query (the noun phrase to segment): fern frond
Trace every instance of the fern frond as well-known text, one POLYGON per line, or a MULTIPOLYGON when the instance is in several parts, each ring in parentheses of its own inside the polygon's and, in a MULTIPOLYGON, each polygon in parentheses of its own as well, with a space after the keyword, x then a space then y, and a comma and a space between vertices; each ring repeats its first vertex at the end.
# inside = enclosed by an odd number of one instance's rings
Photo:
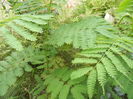
POLYGON ((89 97, 89 99, 92 99, 94 93, 95 85, 96 87, 97 74, 95 69, 93 70, 89 73, 89 75, 87 81, 87 89, 89 97))
POLYGON ((32 15, 28 16, 30 15, 27 16, 31 17, 44 20, 44 21, 47 20, 51 19, 53 16, 52 14, 47 14, 43 15, 35 15, 31 16, 32 15))
POLYGON ((64 85, 60 92, 59 97, 59 99, 67 99, 68 93, 69 95, 70 85, 64 85))
POLYGON ((114 31, 112 26, 104 25, 102 26, 100 26, 96 28, 96 31, 101 34, 105 36, 105 37, 112 38, 117 38, 117 36, 113 34, 114 31), (112 32, 112 33, 111 34, 111 32, 112 32))
MULTIPOLYGON (((77 57, 71 62, 74 64, 82 64, 82 66, 86 66, 90 67, 94 68, 92 70, 88 70, 90 73, 88 76, 88 78, 90 78, 89 76, 91 76, 92 75, 91 72, 96 69, 96 78, 102 87, 103 91, 104 94, 104 86, 106 83, 108 75, 112 78, 122 87, 118 80, 117 79, 117 75, 120 73, 122 73, 124 77, 125 75, 131 82, 132 80, 130 76, 129 78, 129 74, 128 69, 130 68, 132 69, 133 64, 132 59, 126 54, 129 53, 132 49, 131 45, 130 47, 131 42, 127 42, 126 38, 125 41, 120 38, 118 40, 110 41, 110 39, 106 40, 102 40, 102 43, 100 40, 100 44, 97 40, 97 44, 93 47, 89 49, 84 50, 77 54, 77 57), (126 48, 120 45, 123 45, 129 47, 127 48, 126 48), (93 60, 94 58, 95 62, 94 64, 93 60)), ((89 88, 89 97, 92 98, 94 90, 91 88, 89 88)), ((93 81, 94 83, 93 79, 91 83, 91 81, 87 83, 87 86, 90 82, 90 85, 93 81)), ((79 74, 75 74, 78 76, 79 76, 79 74)), ((84 67, 86 68, 88 67, 84 67)), ((82 76, 82 73, 81 74, 82 76)))
POLYGON ((64 81, 68 81, 70 78, 70 76, 72 72, 72 70, 68 70, 68 72, 67 70, 63 76, 62 77, 63 82, 64 81), (66 74, 67 74, 67 75, 66 76, 66 74))
POLYGON ((36 18, 28 16, 29 17, 23 17, 21 18, 22 20, 32 22, 40 25, 44 25, 48 23, 47 22, 41 19, 36 18))
MULTIPOLYGON (((84 76, 81 77, 77 79, 72 80, 71 79, 68 83, 73 86, 79 84, 81 84, 83 81, 84 83, 84 81, 86 77, 84 76)), ((72 73, 72 72, 71 71, 71 73, 72 73)))
POLYGON ((17 5, 13 8, 16 14, 28 14, 26 13, 31 14, 36 14, 46 12, 46 9, 44 5, 44 1, 42 0, 27 0, 29 1, 24 1, 21 3, 22 2, 17 3, 19 4, 17 5))
POLYGON ((36 24, 35 24, 21 20, 14 20, 13 22, 17 23, 16 24, 28 29, 31 31, 41 33, 43 32, 42 28, 40 27, 36 24))
POLYGON ((91 57, 95 58, 99 58, 103 56, 102 55, 97 53, 98 54, 94 53, 95 54, 89 53, 85 53, 84 52, 76 54, 82 56, 89 58, 90 57, 91 59, 91 57))
POLYGON ((75 64, 78 63, 87 63, 85 64, 89 63, 87 64, 93 64, 97 63, 97 60, 95 59, 91 59, 83 58, 85 59, 81 58, 76 58, 71 62, 75 64))
POLYGON ((104 52, 108 49, 104 48, 92 48, 84 50, 80 53, 86 54, 88 53, 91 54, 95 54, 104 52))
POLYGON ((122 62, 115 56, 117 55, 112 54, 114 53, 108 52, 106 54, 109 59, 110 59, 117 69, 117 70, 123 74, 128 77, 127 73, 128 75, 128 73, 127 69, 123 66, 122 62))
POLYGON ((8 23, 7 26, 8 26, 13 29, 13 30, 21 36, 28 40, 35 41, 36 39, 36 37, 32 35, 27 31, 23 28, 19 27, 21 26, 16 26, 16 24, 12 23, 8 23))
MULTIPOLYGON (((39 50, 36 50, 30 47, 21 52, 15 52, 11 54, 11 56, 6 57, 5 60, 1 61, 0 62, 0 83, 2 87, 0 87, 0 96, 4 95, 8 90, 8 88, 15 84, 15 83, 17 79, 17 77, 19 77, 23 75, 24 71, 30 72, 31 70, 32 72, 32 67, 27 63, 29 62, 36 61, 40 60, 40 58, 36 58, 34 59, 33 57, 37 56, 39 57, 39 55, 38 53, 40 53, 39 50), (29 52, 29 49, 31 53, 27 53, 29 52)), ((41 56, 41 59, 45 59, 44 58, 44 57, 42 58, 41 56)))
POLYGON ((55 99, 61 90, 64 84, 63 82, 59 81, 58 82, 54 82, 55 84, 53 85, 56 85, 52 87, 54 87, 54 90, 51 95, 51 99, 55 99))
POLYGON ((123 42, 127 42, 129 44, 133 44, 133 41, 132 37, 131 37, 123 36, 125 37, 121 37, 121 41, 123 42))
MULTIPOLYGON (((59 80, 57 79, 53 79, 53 82, 49 82, 48 84, 47 91, 49 94, 51 92, 53 96, 54 92, 53 94, 54 91, 53 88, 56 87, 59 82, 59 80)), ((54 96, 55 98, 57 97, 55 96, 54 96)), ((58 93, 59 93, 59 92, 58 91, 58 93)))
MULTIPOLYGON (((31 33, 31 32, 42 33, 43 31, 43 27, 40 26, 42 26, 48 23, 46 22, 51 19, 52 15, 45 14, 47 15, 22 15, 21 17, 21 15, 11 19, 7 20, 6 21, 7 22, 4 22, 0 28, 1 33, 0 35, 3 39, 4 37, 5 42, 10 46, 13 48, 15 48, 15 49, 20 51, 24 48, 23 47, 21 43, 18 39, 19 38, 15 36, 18 35, 19 35, 25 39, 32 41, 35 41, 36 39, 36 37, 32 34, 31 33), (29 19, 31 20, 28 20, 29 19)), ((1 22, 5 21, 6 20, 4 20, 1 22)))
POLYGON ((70 77, 72 72, 73 71, 67 68, 60 68, 55 70, 50 74, 50 75, 46 77, 46 79, 44 83, 47 87, 46 92, 51 94, 51 98, 53 99, 57 99, 55 98, 59 97, 59 99, 67 99, 67 98, 70 94, 70 90, 72 93, 73 95, 74 93, 74 99, 75 99, 76 95, 76 93, 80 94, 78 95, 81 97, 82 97, 81 93, 83 93, 87 90, 86 89, 82 89, 83 88, 84 88, 86 87, 82 85, 82 83, 84 80, 85 79, 81 79, 71 80, 70 77), (75 87, 76 88, 81 88, 81 89, 81 91, 78 90, 78 93, 76 89, 75 91, 75 87), (79 87, 79 84, 82 86, 84 87, 79 87))
POLYGON ((78 86, 74 86, 71 90, 72 96, 73 94, 74 99, 85 99, 83 95, 82 94, 82 93, 86 94, 86 86, 82 85, 76 85, 78 86))
POLYGON ((116 79, 117 73, 115 66, 112 64, 111 60, 109 60, 109 59, 105 57, 105 58, 102 59, 102 63, 103 63, 105 68, 107 72, 112 78, 116 79))
POLYGON ((126 44, 124 43, 115 43, 115 45, 121 47, 123 49, 124 49, 129 52, 133 53, 133 49, 132 51, 131 46, 124 45, 126 44))
MULTIPOLYGON (((52 71, 52 74, 45 78, 47 79, 45 80, 44 84, 47 85, 47 89, 46 89, 48 93, 51 93, 51 98, 54 99, 59 95, 61 98, 63 94, 62 95, 58 94, 62 92, 60 91, 64 89, 61 88, 64 88, 65 84, 65 81, 62 81, 63 75, 65 75, 63 74, 69 75, 69 79, 70 77, 71 76, 67 73, 67 74, 66 73, 66 72, 70 71, 68 69, 64 68, 60 69, 56 69, 53 73, 52 71), (52 79, 52 83, 51 81, 52 79), (55 90, 56 89, 58 90, 55 90)), ((70 85, 65 85, 67 86, 68 86, 70 85)), ((66 95, 65 92, 64 94, 66 95)), ((69 92, 69 89, 68 90, 69 92)))
POLYGON ((103 65, 104 64, 99 63, 96 67, 97 70, 97 74, 98 80, 101 86, 102 86, 103 92, 105 94, 104 86, 106 82, 107 76, 106 75, 106 71, 103 65))
POLYGON ((132 70, 133 68, 133 61, 125 55, 121 55, 122 58, 127 64, 132 70))
POLYGON ((85 49, 90 48, 95 45, 94 44, 96 39, 96 35, 99 34, 100 34, 106 37, 110 38, 114 38, 114 39, 118 37, 114 34, 114 30, 116 30, 116 29, 107 23, 106 22, 105 20, 99 17, 93 16, 91 16, 86 19, 80 21, 76 23, 69 24, 61 26, 60 28, 54 31, 54 34, 53 32, 49 40, 50 45, 51 44, 60 46, 64 44, 64 43, 69 44, 71 44, 75 47, 73 48, 78 48, 85 49))
POLYGON ((21 44, 17 39, 17 38, 12 35, 9 30, 4 27, 2 27, 1 29, 0 27, 1 34, 0 34, 5 40, 5 42, 13 48, 15 48, 17 50, 22 50, 23 48, 21 44))
POLYGON ((76 71, 72 72, 71 77, 72 80, 80 77, 86 74, 93 69, 90 67, 86 68, 79 69, 76 71))

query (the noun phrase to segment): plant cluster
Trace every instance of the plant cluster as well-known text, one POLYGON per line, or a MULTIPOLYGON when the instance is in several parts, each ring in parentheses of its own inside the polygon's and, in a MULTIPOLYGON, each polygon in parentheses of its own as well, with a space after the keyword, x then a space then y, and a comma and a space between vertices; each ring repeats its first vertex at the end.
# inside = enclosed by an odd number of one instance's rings
POLYGON ((6 2, 10 7, 7 12, 6 6, 3 0, 1 11, 5 12, 0 16, 4 17, 0 20, 0 89, 0 99, 133 99, 133 94, 132 96, 133 88, 133 45, 133 1, 131 0, 80 0, 34 0, 6 0, 6 2), (114 18, 114 21, 110 23, 110 17, 114 18), (104 18, 105 14, 109 15, 107 19, 104 18), (11 17, 9 13, 13 13, 11 17))

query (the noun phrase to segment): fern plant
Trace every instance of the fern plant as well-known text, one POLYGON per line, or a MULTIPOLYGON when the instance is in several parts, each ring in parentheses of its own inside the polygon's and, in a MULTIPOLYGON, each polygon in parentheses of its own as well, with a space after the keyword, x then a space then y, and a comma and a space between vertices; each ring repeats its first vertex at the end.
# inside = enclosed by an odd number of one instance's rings
POLYGON ((8 88, 14 85, 18 77, 21 77, 23 75, 24 71, 29 72, 33 71, 32 70, 32 66, 28 63, 34 63, 39 62, 37 63, 42 63, 43 59, 45 59, 45 57, 44 53, 38 50, 31 47, 28 48, 21 52, 14 52, 9 56, 4 59, 5 60, 0 61, 0 87, 1 85, 0 90, 0 96, 4 95, 8 90, 8 88))
MULTIPOLYGON (((24 99, 62 99, 100 99, 102 96, 108 99, 119 97, 115 97, 114 93, 115 93, 112 87, 114 84, 114 80, 123 90, 125 85, 118 79, 121 76, 129 80, 128 82, 132 83, 133 79, 131 75, 133 67, 132 55, 133 51, 132 48, 133 42, 133 38, 126 34, 122 34, 124 31, 117 29, 117 24, 122 24, 117 22, 117 18, 114 26, 108 23, 100 16, 89 15, 89 17, 84 18, 80 17, 79 21, 68 24, 63 24, 57 19, 61 17, 61 12, 58 18, 58 9, 51 9, 52 4, 58 4, 51 0, 44 0, 51 3, 45 6, 48 7, 49 12, 57 14, 57 16, 49 25, 45 26, 48 22, 53 16, 50 14, 35 15, 38 13, 38 8, 43 8, 42 4, 37 0, 24 0, 21 5, 18 4, 19 8, 18 8, 16 13, 20 15, 1 21, 0 22, 0 35, 5 42, 17 51, 13 52, 13 53, 0 61, 0 96, 4 96, 10 87, 13 87, 17 80, 17 78, 23 75, 25 71, 29 72, 33 71, 29 78, 31 83, 30 85, 28 81, 24 86, 22 85, 24 88, 21 93, 26 93, 23 95, 24 99), (31 41, 36 41, 38 37, 39 39, 36 45, 31 45, 34 47, 29 47, 24 50, 22 45, 29 45, 21 40, 25 39, 31 41), (43 39, 38 33, 44 33, 44 27, 46 27, 46 39, 43 39), (109 93, 108 92, 106 85, 110 86, 110 90, 112 97, 106 96, 104 95, 109 93), (61 25, 55 31, 53 25, 61 25), (33 15, 24 13, 30 13, 30 10, 33 15), (35 82, 34 77, 36 80, 35 82)), ((11 97, 18 96, 18 99, 21 99, 19 92, 12 95, 11 97)), ((100 11, 103 16, 105 9, 102 12, 100 7, 100 11)), ((12 94, 11 90, 6 98, 12 94)), ((91 11, 95 11, 94 6, 91 11)), ((106 6, 104 3, 102 6, 106 6)), ((74 4, 73 2, 70 3, 74 4)))
POLYGON ((58 68, 60 69, 55 69, 52 73, 45 78, 45 82, 44 83, 47 87, 46 91, 48 92, 46 93, 51 93, 50 96, 47 96, 48 98, 53 99, 83 99, 85 98, 83 94, 87 94, 85 93, 87 92, 85 84, 83 83, 84 81, 84 77, 81 78, 77 80, 70 80, 70 76, 73 70, 72 70, 68 68, 58 68), (52 83, 51 81, 52 79, 52 83))
POLYGON ((127 38, 125 36, 114 41, 107 40, 97 41, 97 44, 93 47, 89 49, 82 51, 76 55, 79 55, 72 61, 74 65, 75 64, 83 64, 84 68, 82 68, 78 70, 73 72, 71 76, 72 79, 75 79, 81 77, 85 75, 88 75, 87 84, 88 91, 89 97, 89 99, 92 99, 94 92, 95 87, 96 85, 96 81, 98 81, 101 86, 103 90, 103 93, 105 93, 104 89, 104 85, 106 84, 108 76, 109 77, 111 77, 113 79, 122 87, 120 83, 117 79, 117 75, 120 73, 127 77, 130 81, 133 81, 133 79, 129 77, 129 71, 128 73, 129 68, 132 69, 133 69, 133 62, 131 58, 129 57, 126 52, 129 52, 132 53, 133 51, 132 49, 133 39, 127 38), (127 51, 125 52, 122 51, 127 51))
POLYGON ((3 20, 5 21, 0 22, 1 27, 0 28, 1 33, 0 35, 3 39, 4 37, 5 42, 10 46, 13 48, 15 48, 15 49, 20 51, 24 48, 23 47, 21 43, 20 40, 16 39, 22 37, 27 40, 34 41, 36 41, 37 40, 35 35, 31 34, 31 32, 42 33, 43 33, 43 28, 42 26, 47 24, 48 22, 48 20, 50 20, 52 16, 53 15, 48 15, 44 14, 46 15, 25 15, 17 16, 11 19, 3 20))
POLYGON ((118 29, 116 29, 105 21, 103 18, 98 17, 94 16, 91 16, 86 19, 82 20, 81 21, 70 24, 67 24, 62 26, 58 29, 54 31, 50 37, 50 39, 49 43, 53 45, 60 46, 66 43, 67 44, 72 44, 74 48, 78 48, 85 49, 93 47, 94 44, 96 40, 97 34, 100 34, 106 37, 111 38, 117 38, 117 35, 115 35, 115 31, 118 29))

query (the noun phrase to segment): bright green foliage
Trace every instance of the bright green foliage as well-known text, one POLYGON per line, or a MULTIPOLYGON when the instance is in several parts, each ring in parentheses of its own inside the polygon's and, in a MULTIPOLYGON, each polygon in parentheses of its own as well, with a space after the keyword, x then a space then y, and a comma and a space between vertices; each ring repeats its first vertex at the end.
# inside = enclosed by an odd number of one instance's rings
POLYGON ((46 11, 46 8, 44 6, 44 1, 42 0, 26 0, 22 2, 19 2, 15 5, 13 9, 14 9, 16 14, 25 14, 26 13, 31 14, 35 14, 42 13, 46 11))
MULTIPOLYGON (((120 75, 118 79, 121 83, 121 84, 125 86, 123 86, 124 88, 125 89, 121 89, 126 93, 128 93, 128 99, 132 99, 133 97, 132 90, 133 92, 133 86, 132 82, 127 80, 128 79, 120 75)), ((131 72, 130 76, 132 77, 133 74, 131 72)))
POLYGON ((94 68, 89 74, 87 81, 87 88, 88 94, 90 99, 92 99, 94 92, 94 88, 95 90, 97 76, 96 71, 94 68))
POLYGON ((21 37, 17 37, 20 36, 24 38, 24 39, 32 41, 36 41, 36 39, 37 41, 36 36, 35 36, 30 32, 43 33, 43 28, 39 25, 46 25, 48 20, 51 19, 52 15, 47 15, 47 14, 45 15, 25 15, 19 16, 15 19, 11 20, 7 23, 3 24, 1 28, 0 26, 0 32, 1 32, 0 36, 2 36, 5 40, 6 43, 13 48, 15 48, 15 49, 20 51, 24 48, 23 47, 20 41, 21 40, 16 39, 21 37), (41 20, 41 24, 40 22, 41 20), (28 20, 29 19, 31 20, 28 20))
POLYGON ((120 5, 118 11, 121 12, 125 12, 123 11, 133 13, 133 0, 123 0, 120 5))
POLYGON ((1 8, 4 10, 5 16, 4 20, 0 21, 0 45, 0 50, 2 54, 0 63, 0 99, 68 99, 115 99, 120 98, 115 91, 114 87, 119 85, 128 94, 128 98, 132 99, 132 94, 131 85, 133 82, 132 74, 133 64, 133 59, 132 55, 133 51, 133 39, 131 34, 132 32, 132 7, 133 0, 123 0, 120 5, 118 9, 119 12, 125 12, 120 14, 124 16, 119 20, 117 15, 114 10, 117 9, 117 3, 121 0, 84 0, 80 2, 69 2, 72 0, 20 0, 8 0, 12 8, 10 8, 7 10, 5 5, 1 8), (114 17, 114 21, 112 25, 108 23, 102 18, 105 14, 114 17), (11 15, 6 15, 11 12, 9 11, 14 12, 13 17, 7 18, 11 15), (27 46, 31 44, 34 48, 30 47, 24 49, 23 46, 27 46), (22 76, 22 79, 17 81, 17 78, 22 76), (24 71, 31 72, 33 73, 26 73, 24 76, 24 71), (55 15, 54 19, 50 20, 53 16, 53 14, 55 15), (13 49, 11 48, 17 49, 12 54, 13 49), (123 77, 125 79, 120 80, 119 77, 123 77), (122 19, 124 19, 131 19, 128 21, 122 19), (37 41, 35 42, 29 42, 27 41, 37 41), (5 53, 2 53, 7 50, 9 50, 5 53), (10 47, 6 46, 7 43, 10 47), (63 4, 60 2, 64 2, 63 4), (6 56, 6 58, 2 58, 6 56))
POLYGON ((114 79, 116 79, 117 73, 115 66, 110 62, 112 61, 107 58, 105 56, 102 60, 102 62, 105 68, 109 75, 110 76, 114 79))
POLYGON ((104 67, 100 62, 99 65, 98 63, 96 67, 97 71, 97 76, 99 77, 97 77, 100 84, 102 86, 103 92, 105 95, 104 86, 106 82, 107 77, 106 76, 106 71, 104 67))
POLYGON ((22 76, 24 72, 25 71, 29 72, 32 71, 32 68, 30 64, 27 63, 32 62, 37 62, 41 61, 42 63, 42 59, 44 59, 45 57, 42 52, 42 56, 39 50, 36 50, 30 47, 21 52, 14 52, 9 56, 4 59, 6 60, 0 61, 0 87, 1 85, 0 90, 0 96, 4 95, 7 92, 8 88, 15 84, 15 83, 17 79, 17 78, 22 76))
POLYGON ((93 69, 90 67, 86 68, 84 68, 78 69, 78 70, 73 72, 71 75, 71 79, 75 79, 80 77, 86 74, 91 70, 93 69))
POLYGON ((85 96, 84 98, 83 93, 86 94, 86 86, 82 85, 79 84, 79 85, 74 86, 71 90, 71 92, 73 96, 74 99, 85 99, 85 96))
POLYGON ((120 17, 119 21, 120 19, 119 23, 119 27, 123 29, 123 31, 122 32, 126 34, 130 34, 130 36, 133 35, 133 0, 122 0, 122 1, 119 6, 117 10, 119 16, 117 17, 120 17), (129 25, 127 25, 128 22, 129 25), (120 24, 121 23, 123 24, 120 24))
POLYGON ((97 34, 100 34, 106 37, 110 38, 114 38, 114 39, 118 37, 114 34, 116 29, 105 21, 105 20, 99 17, 93 16, 91 16, 86 19, 82 20, 81 21, 69 24, 66 24, 62 26, 53 32, 52 34, 49 42, 54 45, 56 45, 60 46, 64 44, 64 43, 69 44, 71 44, 75 47, 73 48, 78 48, 85 49, 93 47, 94 44, 96 40, 97 34))
POLYGON ((69 93, 70 85, 64 85, 61 90, 59 95, 59 99, 67 99, 67 97, 69 93))
MULTIPOLYGON (((128 67, 132 69, 133 69, 133 63, 132 59, 122 52, 124 51, 128 51, 132 50, 132 47, 129 45, 132 45, 133 43, 126 42, 119 40, 115 40, 117 41, 113 42, 108 39, 108 41, 104 40, 102 42, 98 41, 100 42, 93 48, 88 49, 83 51, 80 52, 82 53, 77 54, 78 57, 74 59, 74 61, 76 60, 75 64, 84 64, 84 66, 89 66, 89 67, 85 67, 85 69, 80 69, 82 70, 84 70, 85 71, 79 72, 76 71, 73 72, 71 76, 72 76, 72 78, 76 77, 75 78, 83 76, 85 74, 89 71, 87 86, 88 86, 88 92, 90 99, 92 98, 94 92, 95 82, 96 82, 95 79, 97 79, 103 90, 103 93, 105 93, 104 88, 105 83, 106 85, 107 77, 109 77, 110 76, 112 78, 116 81, 117 81, 116 79, 118 72, 122 74, 130 80, 132 81, 131 77, 129 77, 128 72, 129 74, 128 69, 129 71, 128 67), (98 61, 97 62, 92 64, 92 62, 88 61, 83 61, 87 59, 90 60, 94 59, 98 61), (94 75, 92 71, 96 71, 95 75, 96 74, 97 76, 94 75), (91 67, 93 67, 94 68, 90 70, 91 67), (86 70, 87 68, 88 68, 88 71, 86 70), (106 45, 108 44, 109 46, 106 45), (119 46, 122 45, 124 46, 119 46), (125 46, 127 47, 122 47, 125 46), (79 63, 78 61, 79 59, 79 63), (96 70, 95 69, 96 67, 96 70), (107 75, 108 73, 108 76, 107 75)), ((79 71, 81 70, 79 69, 79 71)))
POLYGON ((4 27, 2 27, 1 29, 0 27, 0 31, 2 31, 0 35, 4 38, 7 44, 11 46, 11 47, 16 49, 19 50, 19 51, 23 49, 22 45, 21 44, 17 39, 17 38, 12 35, 9 30, 4 27))
POLYGON ((124 67, 122 63, 119 59, 118 57, 117 59, 117 56, 110 52, 107 52, 106 54, 107 56, 112 62, 115 66, 117 70, 123 74, 124 75, 128 77, 127 75, 128 71, 126 70, 125 65, 124 67))
POLYGON ((69 99, 68 96, 71 95, 74 97, 71 99, 85 99, 83 95, 82 94, 82 93, 86 93, 86 88, 84 84, 81 83, 84 81, 84 78, 82 78, 74 80, 70 80, 70 76, 72 72, 73 71, 67 68, 60 68, 58 69, 57 69, 51 73, 51 74, 47 76, 45 81, 44 84, 48 86, 47 87, 46 92, 51 94, 52 95, 48 97, 51 99, 69 99), (72 87, 73 86, 75 87, 72 87))
POLYGON ((89 59, 83 58, 85 59, 81 58, 83 59, 79 58, 77 58, 71 62, 75 64, 76 63, 86 63, 93 64, 97 63, 97 60, 95 59, 89 59))

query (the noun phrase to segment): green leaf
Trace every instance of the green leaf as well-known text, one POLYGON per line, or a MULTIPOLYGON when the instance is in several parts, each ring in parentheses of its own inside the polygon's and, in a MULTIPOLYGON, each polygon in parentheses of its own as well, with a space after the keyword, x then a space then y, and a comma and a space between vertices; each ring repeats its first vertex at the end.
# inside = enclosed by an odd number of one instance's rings
POLYGON ((21 15, 9 18, 1 21, 2 25, 0 28, 0 33, 1 31, 0 37, 1 35, 2 39, 4 39, 6 44, 7 44, 11 47, 19 51, 22 51, 23 49, 23 47, 21 43, 22 40, 21 39, 19 36, 20 36, 25 39, 28 40, 32 41, 36 41, 37 40, 35 36, 34 37, 33 32, 42 33, 43 31, 43 27, 41 27, 48 23, 49 22, 45 22, 51 19, 52 17, 52 15, 47 14, 45 15, 21 15))
POLYGON ((25 70, 25 71, 29 72, 32 71, 32 67, 27 65, 26 64, 24 68, 25 70))
POLYGON ((104 86, 106 82, 107 77, 106 76, 106 71, 103 65, 104 64, 98 63, 96 66, 97 72, 98 80, 101 86, 102 86, 103 92, 105 94, 104 86))
POLYGON ((95 54, 86 53, 80 52, 82 53, 76 54, 82 56, 89 58, 92 58, 90 57, 95 58, 99 58, 103 56, 101 54, 97 54, 93 53, 95 54))
POLYGON ((31 31, 35 32, 42 33, 43 31, 41 27, 33 23, 24 21, 22 20, 14 20, 14 21, 16 24, 26 28, 30 30, 31 31))
POLYGON ((7 85, 0 83, 0 87, 1 85, 0 90, 0 96, 1 96, 5 95, 9 87, 7 85))
POLYGON ((54 89, 51 95, 51 99, 55 99, 60 92, 63 86, 63 82, 60 81, 56 82, 56 83, 54 87, 54 89))
POLYGON ((92 70, 92 68, 90 67, 86 67, 88 68, 82 68, 77 70, 73 72, 72 72, 71 77, 72 81, 74 79, 76 79, 83 76, 88 73, 88 72, 92 70))
POLYGON ((94 91, 96 84, 97 74, 95 69, 91 71, 88 76, 87 83, 87 87, 89 98, 90 99, 92 99, 94 92, 94 91))
MULTIPOLYGON (((27 63, 33 60, 31 60, 31 57, 38 56, 43 53, 45 52, 42 52, 37 49, 33 49, 32 47, 29 47, 27 48, 22 51, 13 52, 10 56, 8 56, 2 61, 0 61, 0 69, 1 67, 4 68, 0 73, 0 95, 3 95, 1 96, 5 95, 8 90, 8 88, 12 86, 13 88, 13 86, 16 82, 18 77, 22 76, 24 72, 24 70, 28 72, 32 70, 31 66, 28 64, 27 63)), ((44 59, 45 55, 44 57, 43 56, 41 60, 44 59)))
POLYGON ((23 28, 14 24, 15 23, 10 23, 6 24, 10 27, 12 28, 10 29, 12 29, 17 33, 23 37, 28 40, 35 41, 36 39, 36 37, 32 35, 27 31, 23 28))
POLYGON ((115 55, 111 52, 107 52, 106 54, 109 59, 110 59, 117 69, 117 70, 127 77, 128 77, 128 73, 127 69, 123 66, 122 62, 118 59, 119 58, 115 56, 117 55, 115 55))
POLYGON ((23 17, 21 18, 22 20, 32 22, 40 25, 44 25, 48 23, 47 22, 41 19, 38 19, 31 16, 32 17, 23 17))
POLYGON ((59 99, 67 99, 68 95, 69 95, 70 85, 66 85, 68 84, 64 85, 60 92, 59 97, 59 99))
POLYGON ((71 62, 74 64, 78 64, 76 63, 81 64, 81 63, 88 64, 93 64, 97 63, 97 60, 95 59, 82 58, 76 58, 71 62))
POLYGON ((74 99, 85 99, 85 98, 82 93, 86 93, 86 87, 82 85, 78 85, 74 86, 71 90, 71 94, 72 93, 74 99))
POLYGON ((67 44, 72 44, 74 48, 78 48, 85 49, 93 47, 95 43, 96 39, 98 33, 106 37, 116 39, 118 36, 114 34, 114 31, 118 29, 116 29, 105 21, 103 18, 98 17, 94 16, 91 16, 78 22, 63 25, 54 31, 50 37, 49 42, 51 44, 57 46, 55 45, 60 46, 61 46, 66 43, 67 44))
MULTIPOLYGON (((120 5, 117 11, 120 12, 124 12, 125 11, 130 7, 132 7, 133 3, 133 1, 131 0, 123 0, 120 4, 120 5)), ((132 9, 131 8, 131 10, 132 10, 132 9)))
POLYGON ((104 57, 102 60, 102 62, 107 72, 111 77, 115 79, 117 75, 117 71, 115 67, 112 63, 111 60, 107 59, 109 58, 104 57))
POLYGON ((39 96, 38 95, 37 99, 47 99, 47 96, 44 94, 39 96))
POLYGON ((5 40, 5 42, 13 48, 14 48, 19 51, 23 50, 22 44, 11 34, 10 35, 10 31, 4 27, 2 27, 1 29, 0 27, 1 34, 0 34, 5 40))

